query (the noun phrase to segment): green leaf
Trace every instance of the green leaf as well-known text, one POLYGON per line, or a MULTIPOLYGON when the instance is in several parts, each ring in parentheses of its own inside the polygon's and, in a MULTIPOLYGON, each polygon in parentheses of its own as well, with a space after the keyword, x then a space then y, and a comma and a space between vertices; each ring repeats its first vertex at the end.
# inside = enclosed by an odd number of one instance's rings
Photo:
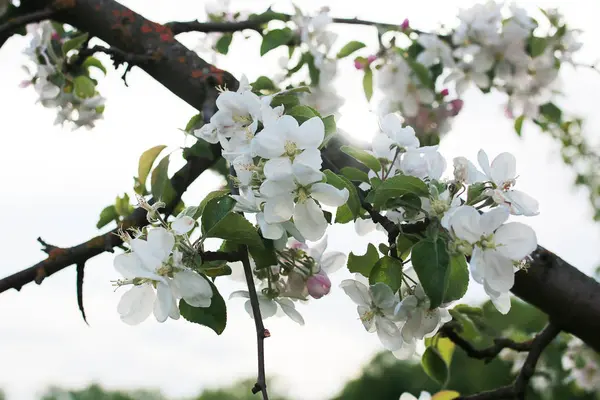
POLYGON ((431 89, 434 87, 433 82, 431 78, 429 69, 422 64, 411 58, 407 57, 405 59, 415 74, 424 86, 431 89))
POLYGON ((218 40, 215 45, 215 49, 220 53, 225 55, 228 53, 229 47, 231 43, 233 38, 233 34, 231 33, 224 33, 218 40))
POLYGON ((439 384, 443 385, 447 382, 449 375, 448 367, 437 350, 432 347, 428 347, 425 351, 422 357, 421 361, 423 368, 427 375, 439 384))
POLYGON ((338 52, 337 57, 339 59, 346 57, 358 50, 367 46, 363 43, 358 41, 351 41, 348 43, 338 52))
POLYGON ((282 45, 288 44, 293 38, 294 34, 291 29, 286 27, 282 29, 275 29, 270 31, 264 35, 260 50, 260 55, 263 56, 268 52, 282 45))
POLYGON ((151 179, 151 192, 153 197, 158 200, 159 199, 166 202, 165 196, 169 189, 172 189, 168 175, 169 155, 167 155, 161 159, 161 160, 152 172, 151 179))
POLYGON ((82 34, 74 37, 66 41, 62 44, 62 51, 63 55, 67 55, 68 52, 75 49, 79 49, 88 39, 89 36, 87 32, 82 34))
MULTIPOLYGON (((211 192, 205 196, 205 197, 201 202, 198 207, 198 211, 195 217, 196 220, 200 215, 202 215, 204 210, 208 203, 210 201, 217 198, 221 198, 229 194, 231 190, 227 189, 220 189, 211 192)), ((234 201, 236 200, 231 199, 234 201)), ((231 209, 227 210, 228 211, 231 209)))
POLYGON ((351 167, 345 167, 340 170, 340 173, 346 177, 348 179, 352 181, 363 182, 369 182, 368 175, 366 172, 362 171, 357 168, 351 167))
POLYGON ((322 148, 326 146, 331 138, 337 133, 337 127, 334 115, 330 115, 322 119, 325 127, 325 134, 323 142, 320 148, 322 148))
POLYGON ((256 81, 251 84, 253 90, 256 91, 266 90, 269 91, 277 91, 278 89, 274 82, 269 78, 265 76, 260 76, 260 77, 256 79, 256 81))
POLYGON ((82 67, 88 69, 92 67, 94 67, 102 71, 104 75, 108 74, 106 69, 100 60, 92 56, 88 56, 82 64, 82 67))
POLYGON ((361 256, 362 255, 355 255, 351 251, 348 257, 348 268, 350 272, 355 273, 359 273, 368 278, 372 269, 379 259, 379 254, 375 246, 370 243, 365 254, 361 256))
POLYGON ((486 188, 485 183, 478 182, 473 184, 469 185, 467 191, 467 204, 471 205, 477 203, 488 196, 483 196, 483 193, 486 188))
MULTIPOLYGON (((205 231, 205 237, 211 237, 220 238, 235 243, 258 247, 262 247, 263 245, 262 241, 255 227, 243 216, 234 212, 230 212, 218 221, 210 228, 205 231)), ((207 214, 203 214, 203 221, 207 214)))
POLYGON ((449 274, 449 267, 450 261, 445 242, 442 238, 435 240, 431 238, 426 238, 415 244, 412 250, 411 261, 421 284, 426 294, 430 300, 430 307, 433 309, 439 307, 443 300, 445 295, 449 274))
POLYGON ((444 390, 437 393, 431 397, 431 400, 453 400, 459 397, 460 397, 460 393, 456 391, 450 390, 444 390))
POLYGON ((514 127, 515 130, 518 135, 521 136, 522 126, 526 116, 522 115, 515 120, 514 127))
POLYGON ((158 145, 147 150, 141 155, 139 160, 138 167, 138 176, 137 178, 140 184, 145 188, 145 184, 154 162, 163 149, 167 147, 166 145, 158 145))
POLYGON ((84 75, 80 75, 73 80, 74 90, 75 95, 80 98, 89 98, 94 96, 96 92, 96 85, 92 79, 84 75))
POLYGON ((355 219, 352 213, 347 205, 343 205, 343 206, 337 208, 335 219, 335 223, 344 224, 352 221, 355 219))
POLYGON ((407 258, 414 244, 420 239, 409 235, 399 234, 396 240, 396 247, 398 255, 403 259, 407 258))
POLYGON ((420 197, 427 197, 429 193, 427 185, 420 179, 412 176, 398 175, 383 181, 376 189, 373 202, 374 207, 378 209, 385 205, 386 202, 391 199, 398 198, 407 194, 413 194, 420 197))
POLYGON ((188 321, 209 327, 212 330, 219 335, 223 332, 226 326, 227 318, 227 314, 226 305, 224 300, 213 283, 207 280, 213 291, 213 296, 209 307, 193 307, 187 304, 182 298, 179 303, 179 309, 182 317, 188 321))
POLYGON ((562 119, 562 110, 554 104, 550 102, 542 105, 540 108, 541 113, 550 121, 555 123, 560 124, 562 119))
POLYGON ((450 269, 448 281, 443 303, 447 303, 462 298, 465 294, 468 288, 469 280, 469 273, 467 263, 464 254, 455 254, 450 259, 450 269))
POLYGON ((257 269, 261 269, 268 268, 274 265, 278 265, 278 259, 275 250, 273 241, 268 239, 262 239, 263 247, 252 246, 248 248, 251 256, 255 263, 257 269))
POLYGON ((374 156, 361 149, 356 148, 348 146, 342 146, 341 151, 348 155, 352 157, 361 163, 365 165, 370 169, 378 173, 381 169, 381 165, 378 159, 374 156))
POLYGON ((363 78, 363 88, 365 96, 368 102, 371 98, 373 94, 373 73, 371 69, 366 67, 365 72, 363 78))
POLYGON ((130 203, 130 199, 128 194, 126 192, 123 197, 117 197, 115 203, 115 208, 117 212, 118 215, 121 216, 125 217, 132 213, 133 211, 133 207, 130 203))
POLYGON ((105 207, 101 212, 100 215, 99 220, 95 226, 99 229, 105 226, 111 222, 114 221, 118 221, 119 217, 119 215, 114 205, 113 205, 105 207))
POLYGON ((285 93, 279 94, 274 96, 271 102, 271 107, 276 107, 280 105, 283 105, 286 111, 291 109, 295 106, 299 104, 300 102, 297 95, 293 93, 285 93))
POLYGON ((327 179, 327 183, 341 190, 345 188, 349 191, 349 196, 346 204, 340 207, 341 208, 347 207, 351 213, 354 219, 359 216, 361 208, 360 199, 358 193, 354 184, 344 177, 336 174, 329 170, 325 170, 324 173, 327 179))
POLYGON ((318 112, 312 108, 308 106, 302 105, 296 105, 289 110, 286 114, 292 116, 297 120, 300 125, 311 118, 320 116, 318 112))
POLYGON ((453 318, 452 319, 460 324, 461 333, 464 338, 471 341, 475 341, 481 337, 481 333, 470 318, 454 308, 448 311, 453 318))
MULTIPOLYGON (((222 220, 227 215, 228 215, 235 205, 235 200, 229 196, 221 195, 216 195, 208 200, 205 198, 199 206, 202 217, 201 223, 202 231, 205 234, 222 220)), ((211 192, 207 197, 208 197, 215 192, 211 192)))
POLYGON ((198 113, 191 118, 186 125, 185 130, 185 132, 190 133, 197 129, 200 129, 204 124, 203 114, 202 113, 198 113))
POLYGON ((208 160, 214 160, 215 156, 211 148, 211 144, 199 138, 191 147, 184 148, 182 156, 185 160, 189 160, 194 157, 207 159, 208 160))
POLYGON ((529 40, 530 50, 531 56, 534 58, 539 56, 543 54, 548 44, 548 39, 539 37, 532 36, 529 40))
POLYGON ((315 86, 319 84, 320 76, 320 69, 316 67, 314 58, 311 53, 308 53, 308 59, 307 63, 309 71, 309 76, 311 81, 311 85, 315 86))
POLYGON ((402 263, 398 260, 388 256, 382 256, 373 267, 369 275, 369 284, 373 285, 378 282, 382 282, 388 285, 395 292, 399 290, 402 283, 402 263))

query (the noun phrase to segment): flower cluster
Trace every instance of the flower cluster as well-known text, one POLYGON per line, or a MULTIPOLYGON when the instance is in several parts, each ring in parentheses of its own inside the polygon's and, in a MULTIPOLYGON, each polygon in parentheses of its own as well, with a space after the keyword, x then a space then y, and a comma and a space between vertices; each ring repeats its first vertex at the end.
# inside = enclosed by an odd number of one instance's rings
MULTIPOLYGON (((403 226, 425 220, 435 228, 435 237, 443 238, 448 256, 463 258, 468 256, 472 278, 483 286, 496 308, 503 314, 510 310, 509 290, 513 287, 515 271, 537 246, 536 235, 530 227, 519 222, 507 222, 510 214, 530 216, 538 214, 538 202, 524 193, 513 189, 517 178, 515 157, 508 153, 502 153, 490 163, 485 152, 481 150, 478 157, 482 172, 463 156, 454 159, 454 179, 446 180, 442 179, 447 163, 434 146, 421 147, 413 129, 402 125, 399 117, 390 113, 380 120, 381 132, 373 137, 372 154, 376 157, 378 170, 371 169, 368 175, 370 183, 363 183, 363 189, 375 188, 386 185, 386 181, 398 182, 398 178, 414 177, 421 181, 405 180, 412 185, 418 185, 430 192, 428 196, 421 195, 417 202, 393 198, 381 208, 390 221, 400 225, 399 231, 403 233, 403 226), (470 193, 466 199, 460 197, 463 192, 470 193)), ((405 270, 402 274, 403 286, 399 292, 395 292, 386 284, 381 282, 368 286, 356 280, 345 280, 341 286, 358 306, 358 312, 367 330, 377 332, 385 348, 394 352, 398 358, 413 354, 416 341, 434 335, 441 324, 450 319, 445 304, 430 309, 430 299, 420 282, 425 276, 405 270)), ((368 230, 366 225, 375 226, 372 222, 359 222, 356 229, 363 233, 368 230)), ((413 266, 417 256, 412 254, 413 266)))
POLYGON ((570 372, 567 381, 573 381, 580 388, 588 392, 597 392, 600 388, 600 366, 598 354, 588 347, 579 338, 573 338, 568 342, 567 349, 562 358, 562 368, 570 372))
POLYGON ((240 194, 233 196, 237 202, 236 210, 248 213, 256 213, 256 219, 261 229, 263 237, 274 240, 287 240, 287 231, 300 240, 316 241, 323 237, 328 224, 320 204, 335 207, 343 205, 348 200, 348 189, 340 190, 324 182, 324 175, 321 171, 322 161, 319 149, 323 142, 325 133, 323 121, 318 117, 313 117, 300 124, 291 116, 283 114, 284 106, 270 107, 271 96, 260 97, 253 93, 244 77, 237 92, 223 91, 217 99, 218 112, 211 118, 210 123, 195 131, 196 136, 211 143, 220 143, 223 149, 223 155, 235 168, 240 194))
MULTIPOLYGON (((267 318, 282 313, 303 326, 304 320, 300 314, 295 308, 295 301, 306 301, 310 298, 319 299, 328 294, 331 288, 330 274, 338 270, 346 264, 346 255, 336 251, 325 252, 327 245, 327 236, 312 248, 292 238, 288 241, 287 246, 277 252, 277 264, 261 270, 254 268, 255 276, 258 280, 258 299, 262 317, 267 318)), ((249 291, 241 290, 232 293, 230 298, 240 297, 249 299, 249 291)), ((253 317, 250 300, 246 300, 245 308, 249 315, 253 317)))
POLYGON ((125 279, 116 281, 115 285, 119 287, 132 285, 131 289, 124 293, 118 305, 118 312, 125 323, 134 325, 142 323, 152 312, 159 322, 165 322, 168 318, 179 319, 180 315, 177 300, 182 299, 192 307, 210 307, 213 291, 206 277, 185 265, 184 258, 195 253, 187 235, 195 225, 194 218, 182 214, 169 225, 161 219, 156 209, 165 205, 158 203, 152 206, 140 197, 140 206, 147 210, 149 221, 160 225, 144 229, 145 232, 138 231, 133 238, 127 233, 121 233, 121 239, 130 246, 131 251, 114 257, 114 267, 125 279))
POLYGON ((96 91, 96 82, 89 75, 87 67, 72 68, 67 59, 67 54, 63 54, 66 42, 77 39, 69 38, 72 33, 58 32, 49 20, 38 24, 31 24, 27 26, 27 31, 32 37, 30 45, 24 52, 35 67, 33 74, 28 67, 24 67, 31 78, 22 83, 21 87, 33 86, 39 97, 39 102, 45 107, 58 109, 55 124, 63 124, 68 121, 72 123, 76 128, 84 126, 90 128, 94 127, 96 121, 102 118, 105 99, 96 91))

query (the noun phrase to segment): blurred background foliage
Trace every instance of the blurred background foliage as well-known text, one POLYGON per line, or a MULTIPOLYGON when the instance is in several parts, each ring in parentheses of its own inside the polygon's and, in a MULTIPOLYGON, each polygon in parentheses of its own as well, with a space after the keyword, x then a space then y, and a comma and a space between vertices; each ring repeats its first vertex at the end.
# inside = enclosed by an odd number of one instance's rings
MULTIPOLYGON (((397 400, 402 392, 410 392, 416 395, 423 390, 435 393, 441 388, 424 373, 419 363, 396 360, 390 352, 377 354, 364 368, 358 378, 348 382, 337 396, 331 400, 397 400)), ((456 390, 462 394, 471 394, 500 387, 511 383, 518 368, 513 368, 514 357, 515 353, 507 352, 487 364, 483 361, 469 358, 461 349, 455 350, 450 370, 450 379, 446 389, 456 390)), ((527 400, 598 400, 600 396, 594 393, 586 393, 565 381, 567 374, 561 367, 561 358, 566 346, 567 336, 562 336, 546 349, 541 359, 532 385, 535 389, 530 388, 527 400)), ((483 347, 490 344, 493 337, 508 336, 517 340, 524 340, 540 331, 547 322, 546 316, 531 306, 515 300, 509 314, 505 317, 498 313, 489 302, 482 306, 486 323, 477 327, 483 334, 476 347, 483 347)), ((161 393, 150 390, 124 391, 112 391, 95 384, 81 390, 66 390, 52 387, 42 396, 40 400, 168 400, 161 393)), ((250 391, 254 380, 249 379, 233 384, 229 387, 216 389, 208 389, 196 396, 186 400, 255 400, 256 398, 250 391)), ((292 400, 292 398, 272 392, 271 397, 276 400, 292 400)), ((0 400, 5 399, 0 391, 0 400)))

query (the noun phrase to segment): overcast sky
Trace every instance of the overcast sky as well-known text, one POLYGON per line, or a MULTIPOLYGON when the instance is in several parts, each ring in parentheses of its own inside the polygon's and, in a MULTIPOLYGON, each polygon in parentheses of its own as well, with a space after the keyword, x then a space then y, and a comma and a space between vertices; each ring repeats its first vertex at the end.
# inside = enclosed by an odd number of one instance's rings
MULTIPOLYGON (((187 142, 180 131, 195 111, 136 67, 129 75, 130 88, 123 87, 119 73, 111 71, 99 90, 108 100, 104 119, 93 131, 78 131, 52 126, 56 113, 35 103, 34 89, 18 89, 17 84, 26 77, 20 69, 24 59, 20 52, 28 42, 21 37, 11 39, 0 51, 0 131, 0 209, 4 210, 0 237, 0 276, 6 276, 46 258, 35 238, 40 236, 50 243, 65 247, 80 243, 99 233, 95 227, 100 210, 114 201, 115 196, 131 189, 140 153, 153 146, 166 143, 174 151, 173 161, 181 158, 177 149, 187 142)), ((109 388, 154 387, 171 396, 189 396, 203 389, 255 375, 255 342, 253 322, 243 310, 243 301, 230 300, 228 327, 220 338, 208 329, 180 320, 159 324, 152 318, 135 328, 121 323, 115 309, 121 293, 114 293, 110 281, 119 277, 112 267, 113 254, 104 254, 87 262, 84 296, 90 328, 83 323, 76 305, 74 268, 69 268, 45 281, 42 286, 28 285, 19 292, 12 290, 0 295, 0 382, 10 400, 33 400, 50 384, 76 388, 96 381, 109 388)), ((502 111, 503 95, 483 95, 474 89, 465 95, 465 107, 440 149, 448 160, 461 154, 474 160, 480 147, 493 156, 506 150, 515 154, 518 160, 519 188, 540 200, 541 215, 526 220, 536 229, 540 243, 589 274, 600 262, 598 225, 593 224, 585 190, 573 188, 573 173, 560 162, 559 147, 528 122, 520 140, 502 111)), ((266 342, 267 373, 278 378, 278 386, 296 399, 321 400, 337 393, 348 379, 358 376, 363 365, 381 348, 376 335, 366 333, 351 302, 336 286, 351 275, 342 271, 333 276, 333 293, 300 309, 307 323, 303 328, 287 319, 270 319, 265 322, 272 335, 266 342)), ((460 6, 468 6, 475 1, 443 1, 439 0, 350 2, 342 0, 324 2, 307 0, 297 3, 308 11, 328 4, 334 16, 362 18, 397 24, 408 17, 412 26, 426 30, 435 28, 441 22, 452 24, 460 6)), ((566 95, 559 103, 586 118, 587 135, 596 140, 600 124, 597 110, 600 76, 590 70, 566 68, 561 75, 566 95)), ((376 131, 376 120, 361 92, 360 76, 348 60, 336 84, 346 100, 338 126, 366 140, 376 131)), ((573 27, 584 29, 582 60, 592 62, 600 56, 598 43, 600 4, 597 0, 547 1, 518 1, 532 11, 537 6, 559 6, 573 27)), ((219 59, 217 65, 239 76, 244 72, 251 80, 274 69, 277 53, 258 59, 259 40, 255 36, 247 42, 236 36, 228 57, 219 59)), ((203 17, 203 2, 195 0, 164 1, 132 0, 123 3, 149 18, 161 22, 203 17)), ((357 237, 350 225, 332 227, 329 231, 331 249, 362 253, 369 241, 381 240, 381 236, 357 237)), ((183 198, 190 204, 196 204, 221 181, 215 175, 202 175, 183 198)), ((340 46, 354 37, 376 45, 373 28, 339 27, 340 46)), ((236 1, 232 9, 264 10, 271 3, 263 1, 236 1)), ((225 297, 241 285, 222 278, 216 282, 225 297)), ((482 291, 473 284, 467 297, 474 303, 483 299, 482 291)), ((187 34, 182 40, 193 48, 200 34, 187 34)), ((275 2, 277 8, 290 9, 287 2, 275 2)), ((174 171, 183 162, 172 161, 174 171)))

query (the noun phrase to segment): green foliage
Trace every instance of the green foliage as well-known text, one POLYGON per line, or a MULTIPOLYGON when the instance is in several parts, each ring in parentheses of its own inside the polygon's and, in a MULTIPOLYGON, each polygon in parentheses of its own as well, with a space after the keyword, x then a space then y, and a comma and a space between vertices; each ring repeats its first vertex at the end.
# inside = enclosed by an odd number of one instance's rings
POLYGON ((338 59, 346 57, 350 55, 356 51, 362 48, 366 47, 367 46, 363 43, 359 41, 351 41, 342 47, 342 48, 337 54, 338 59))
POLYGON ((369 274, 369 284, 373 285, 378 282, 382 282, 386 284, 395 292, 399 290, 402 283, 402 263, 396 259, 388 256, 384 256, 376 262, 369 274))
POLYGON ((95 226, 99 229, 107 225, 113 221, 118 222, 119 216, 116 209, 114 205, 111 205, 106 207, 101 211, 100 215, 99 220, 95 226))
POLYGON ((215 49, 220 53, 225 55, 228 53, 230 44, 231 44, 233 38, 233 34, 231 33, 224 33, 218 40, 215 45, 215 49))
POLYGON ((522 134, 522 126, 526 116, 522 115, 515 119, 514 126, 515 131, 520 137, 522 134))
POLYGON ((365 96, 368 102, 372 98, 373 92, 373 73, 372 71, 369 67, 365 67, 365 70, 362 83, 365 96))
POLYGON ((442 386, 445 385, 449 377, 448 367, 436 348, 432 347, 427 347, 423 355, 421 360, 422 366, 427 375, 442 386))
POLYGON ((285 113, 293 117, 297 120, 299 124, 301 124, 310 119, 314 117, 320 117, 318 111, 311 107, 303 105, 296 105, 285 113))
POLYGON ((371 271, 379 259, 379 254, 375 246, 370 243, 367 248, 367 250, 364 255, 356 255, 352 252, 349 253, 348 260, 348 268, 350 272, 355 273, 359 273, 366 277, 369 277, 371 271))
POLYGON ((324 173, 327 179, 327 183, 328 183, 340 190, 346 188, 349 193, 348 202, 337 209, 336 222, 343 223, 349 222, 350 220, 354 220, 359 216, 361 208, 360 201, 355 185, 344 177, 336 174, 329 170, 325 170, 324 173), (339 218, 340 215, 348 215, 349 214, 350 218, 339 218))
POLYGON ((252 246, 263 247, 263 243, 254 226, 246 218, 241 215, 231 211, 236 202, 230 197, 218 197, 211 200, 207 203, 203 210, 201 224, 204 237, 211 237, 224 239, 234 243, 252 246))
POLYGON ((62 51, 63 55, 67 55, 68 52, 72 50, 79 49, 83 46, 83 44, 87 41, 89 37, 89 33, 84 33, 70 39, 66 41, 62 44, 62 51))
POLYGON ((82 64, 82 67, 86 69, 89 75, 89 68, 93 67, 98 69, 104 73, 104 75, 108 74, 106 69, 100 60, 92 56, 88 56, 82 64))
POLYGON ((261 76, 257 78, 255 82, 251 83, 252 89, 254 91, 269 91, 267 92, 277 91, 278 89, 274 82, 269 78, 265 76, 261 76))
POLYGON ((381 164, 377 158, 371 154, 366 152, 365 150, 360 149, 349 146, 342 146, 341 151, 350 156, 359 162, 363 164, 373 171, 378 172, 381 170, 381 164))
POLYGON ((260 55, 263 56, 268 52, 282 45, 286 45, 292 41, 294 34, 292 30, 288 27, 281 29, 275 29, 268 32, 264 35, 260 50, 260 55))
POLYGON ((197 113, 199 114, 196 114, 190 119, 186 125, 185 130, 186 133, 193 133, 194 130, 201 128, 204 124, 203 114, 201 113, 197 113))
POLYGON ((151 190, 152 196, 156 199, 160 199, 166 203, 173 194, 173 189, 168 176, 169 159, 169 155, 167 155, 161 159, 161 160, 152 172, 151 179, 151 190))
POLYGON ((193 307, 187 304, 182 298, 179 303, 179 309, 182 317, 188 321, 209 327, 219 335, 223 332, 226 326, 227 316, 227 312, 225 302, 214 284, 207 279, 213 290, 213 296, 209 307, 193 307))
POLYGON ((137 180, 139 184, 139 190, 135 190, 139 194, 143 194, 147 191, 145 186, 147 178, 150 173, 153 164, 158 156, 166 146, 164 145, 160 145, 151 148, 145 151, 140 157, 138 167, 138 175, 137 180))
POLYGON ((210 192, 206 195, 199 205, 198 208, 195 218, 196 219, 202 214, 208 202, 216 198, 220 198, 225 196, 229 194, 231 190, 227 189, 221 189, 210 192))
POLYGON ((368 174, 365 172, 353 167, 345 167, 340 170, 341 174, 345 176, 348 179, 352 181, 361 182, 369 182, 368 174))
POLYGON ((427 185, 420 179, 412 176, 398 175, 383 181, 376 189, 373 200, 373 204, 375 208, 380 209, 385 205, 388 200, 395 199, 408 194, 414 194, 412 195, 427 197, 429 193, 427 185))
POLYGON ((468 288, 469 280, 469 274, 468 267, 465 256, 462 254, 457 254, 450 257, 450 270, 446 290, 443 299, 443 303, 448 303, 448 302, 461 299, 465 294, 468 288))
POLYGON ((80 76, 75 77, 73 81, 75 95, 81 98, 89 98, 94 96, 96 92, 96 85, 92 79, 87 76, 83 75, 78 75, 80 76))
POLYGON ((323 142, 320 147, 321 148, 325 147, 331 139, 337 132, 337 127, 334 115, 330 115, 322 119, 324 124, 325 130, 325 134, 323 142))
POLYGON ((423 288, 431 303, 430 308, 436 308, 441 304, 444 298, 448 281, 450 260, 446 248, 446 244, 444 240, 440 238, 435 239, 431 238, 426 238, 414 245, 411 254, 411 261, 416 273, 423 288))

